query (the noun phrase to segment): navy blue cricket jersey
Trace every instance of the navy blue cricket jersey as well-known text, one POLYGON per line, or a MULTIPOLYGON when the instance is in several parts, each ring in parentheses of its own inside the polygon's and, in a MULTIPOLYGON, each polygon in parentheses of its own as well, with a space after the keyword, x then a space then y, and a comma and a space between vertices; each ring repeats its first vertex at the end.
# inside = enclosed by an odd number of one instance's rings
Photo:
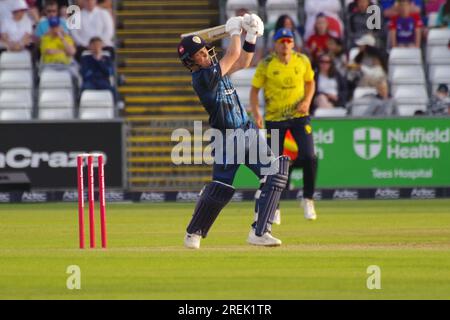
POLYGON ((222 130, 227 129, 235 129, 240 128, 247 124, 249 120, 248 116, 238 97, 237 93, 228 76, 222 76, 220 65, 217 63, 208 68, 204 68, 192 73, 192 79, 193 87, 209 116, 209 123, 211 127, 222 130))

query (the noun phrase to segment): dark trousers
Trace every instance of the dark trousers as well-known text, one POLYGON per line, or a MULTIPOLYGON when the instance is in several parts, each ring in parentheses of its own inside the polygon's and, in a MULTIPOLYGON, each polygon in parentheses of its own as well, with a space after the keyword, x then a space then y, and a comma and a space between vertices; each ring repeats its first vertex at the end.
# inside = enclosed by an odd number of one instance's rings
MULTIPOLYGON (((295 141, 298 146, 298 157, 295 162, 291 165, 289 175, 295 167, 301 167, 303 170, 303 177, 304 181, 303 196, 304 198, 313 199, 315 188, 315 184, 317 172, 317 159, 315 154, 313 136, 310 117, 309 116, 282 121, 266 121, 266 126, 268 134, 268 142, 271 147, 271 141, 270 130, 277 129, 279 130, 279 138, 278 145, 280 148, 279 153, 282 154, 285 137, 288 129, 290 130, 295 141)), ((276 149, 271 151, 276 152, 276 149)))

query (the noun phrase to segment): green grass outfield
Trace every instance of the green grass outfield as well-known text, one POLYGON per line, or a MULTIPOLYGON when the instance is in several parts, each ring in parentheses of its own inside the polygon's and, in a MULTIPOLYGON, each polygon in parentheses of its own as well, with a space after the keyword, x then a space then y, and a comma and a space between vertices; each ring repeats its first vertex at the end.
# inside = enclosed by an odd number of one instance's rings
POLYGON ((76 204, 0 205, 0 299, 248 299, 450 299, 450 200, 391 201, 317 201, 319 219, 313 223, 304 220, 297 202, 282 202, 282 225, 274 227, 274 234, 284 240, 281 248, 260 248, 247 245, 246 240, 252 216, 253 203, 232 203, 222 213, 199 251, 183 249, 182 243, 185 227, 189 220, 194 204, 108 204, 109 249, 105 250, 78 250, 76 204), (68 290, 66 286, 68 265, 78 265, 81 269, 81 290, 68 290), (368 275, 366 271, 369 265, 378 265, 381 269, 381 290, 368 290, 366 286, 368 275))

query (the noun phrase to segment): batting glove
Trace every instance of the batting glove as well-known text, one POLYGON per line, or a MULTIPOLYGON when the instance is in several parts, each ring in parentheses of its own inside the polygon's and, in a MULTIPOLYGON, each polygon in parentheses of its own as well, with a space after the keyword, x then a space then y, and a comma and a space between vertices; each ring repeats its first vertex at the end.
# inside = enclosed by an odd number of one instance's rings
POLYGON ((243 18, 242 26, 243 28, 247 33, 246 39, 245 40, 250 43, 255 44, 257 39, 257 37, 259 37, 263 36, 264 32, 264 24, 260 17, 255 14, 245 14, 243 18))
POLYGON ((241 17, 232 17, 227 20, 225 28, 225 31, 230 34, 230 38, 231 37, 234 35, 240 35, 242 31, 242 24, 243 18, 241 17))

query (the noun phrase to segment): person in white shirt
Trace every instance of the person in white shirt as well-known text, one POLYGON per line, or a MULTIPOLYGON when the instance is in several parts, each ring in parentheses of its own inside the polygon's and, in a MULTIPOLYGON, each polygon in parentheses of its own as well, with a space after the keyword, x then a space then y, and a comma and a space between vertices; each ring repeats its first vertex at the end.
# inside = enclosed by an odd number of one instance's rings
POLYGON ((32 36, 33 32, 33 26, 32 22, 28 16, 27 17, 28 6, 24 0, 16 0, 11 6, 12 17, 8 17, 3 21, 0 29, 1 31, 1 39, 4 44, 9 51, 21 51, 27 48, 31 48, 33 44, 32 36))
POLYGON ((88 49, 90 40, 95 37, 101 38, 105 46, 104 49, 109 51, 114 57, 114 41, 115 31, 114 22, 110 14, 107 10, 100 8, 97 4, 97 0, 83 0, 83 8, 81 11, 81 28, 77 30, 72 30, 71 34, 77 46, 77 60, 79 60, 83 51, 88 49))

